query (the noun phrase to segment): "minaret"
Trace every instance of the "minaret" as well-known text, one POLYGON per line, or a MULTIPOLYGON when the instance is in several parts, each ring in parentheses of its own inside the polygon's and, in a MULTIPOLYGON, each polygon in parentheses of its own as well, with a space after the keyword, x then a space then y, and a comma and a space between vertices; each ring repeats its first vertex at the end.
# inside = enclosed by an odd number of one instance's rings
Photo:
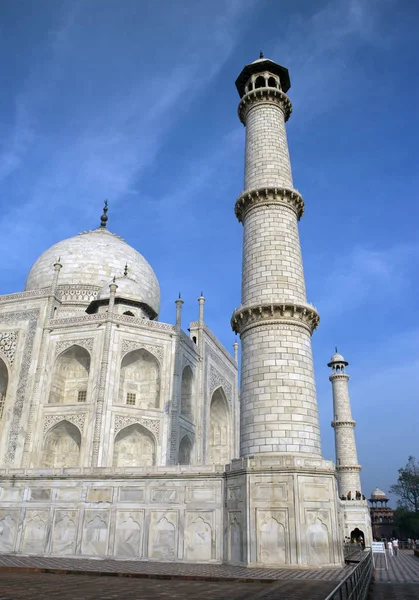
POLYGON ((360 475, 361 467, 358 463, 354 429, 356 424, 352 416, 348 386, 349 376, 346 372, 346 367, 348 363, 341 354, 337 353, 337 347, 335 352, 327 366, 332 369, 332 373, 329 378, 332 384, 334 418, 331 424, 335 432, 336 468, 338 476, 339 495, 347 498, 350 491, 350 498, 356 500, 356 492, 361 493, 361 488, 360 475))
POLYGON ((321 456, 321 445, 311 344, 311 336, 319 321, 316 309, 307 302, 298 226, 298 222, 303 213, 304 205, 301 195, 294 189, 285 126, 292 110, 291 103, 286 93, 290 87, 289 70, 262 57, 243 69, 235 84, 241 98, 238 109, 239 118, 246 128, 244 191, 236 201, 235 212, 244 229, 242 277, 242 304, 232 315, 232 328, 241 338, 241 457, 262 453, 280 453, 321 456))
POLYGON ((235 213, 244 230, 241 304, 232 315, 232 328, 241 337, 240 442, 240 458, 227 466, 227 511, 228 559, 231 564, 264 565, 268 566, 305 565, 323 566, 341 564, 343 557, 338 518, 338 499, 334 464, 322 458, 311 342, 311 336, 319 321, 316 309, 307 302, 298 226, 304 207, 303 199, 293 186, 285 125, 291 113, 291 103, 286 93, 290 87, 288 69, 262 57, 243 69, 236 82, 240 98, 238 115, 246 130, 244 190, 236 201, 235 213))

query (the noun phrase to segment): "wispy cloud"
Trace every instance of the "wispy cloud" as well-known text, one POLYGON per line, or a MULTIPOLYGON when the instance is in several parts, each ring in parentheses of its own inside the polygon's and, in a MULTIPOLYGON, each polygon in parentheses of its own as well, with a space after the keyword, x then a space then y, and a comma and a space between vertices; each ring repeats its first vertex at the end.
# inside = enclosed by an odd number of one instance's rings
POLYGON ((366 300, 378 302, 387 302, 395 298, 401 298, 411 284, 411 278, 412 268, 419 264, 419 244, 401 244, 377 250, 368 248, 356 247, 348 254, 338 253, 332 260, 331 267, 323 279, 317 278, 314 293, 316 297, 316 304, 322 315, 327 317, 325 321, 332 325, 333 319, 344 313, 349 315, 351 311, 358 309, 366 300))
MULTIPOLYGON (((37 220, 42 228, 42 221, 38 217, 41 210, 44 216, 47 210, 57 211, 71 199, 72 207, 88 217, 98 208, 91 200, 110 196, 114 205, 123 196, 135 192, 178 119, 218 73, 228 59, 239 37, 239 25, 254 8, 255 1, 238 2, 225 0, 218 5, 216 14, 206 9, 201 19, 199 13, 205 5, 190 3, 188 18, 194 20, 194 26, 186 29, 176 53, 176 63, 166 59, 154 73, 150 65, 142 71, 141 78, 121 80, 120 89, 112 89, 89 109, 89 89, 102 86, 107 73, 97 75, 88 68, 84 72, 83 57, 85 49, 78 38, 84 16, 82 7, 71 11, 59 29, 51 33, 42 61, 36 64, 21 93, 19 113, 16 117, 8 151, 0 162, 0 179, 9 176, 20 169, 28 149, 32 147, 41 166, 35 174, 27 175, 27 194, 22 194, 20 201, 5 217, 8 223, 25 221, 28 225, 10 229, 2 238, 2 248, 12 263, 16 243, 22 245, 37 220), (75 85, 80 86, 81 98, 87 102, 79 115, 76 110, 64 112, 58 130, 51 130, 49 136, 39 136, 31 124, 41 118, 42 100, 48 92, 50 105, 54 101, 53 120, 60 116, 60 103, 66 101, 61 90, 63 76, 60 70, 64 64, 75 85), (78 68, 82 69, 76 77, 74 73, 78 68)), ((92 33, 92 46, 101 44, 106 34, 99 29, 92 33)), ((64 219, 55 232, 65 231, 66 223, 64 219)), ((163 19, 169 36, 173 24, 163 19)), ((110 49, 104 59, 112 57, 110 49)), ((77 95, 73 93, 72 97, 77 103, 77 95)))

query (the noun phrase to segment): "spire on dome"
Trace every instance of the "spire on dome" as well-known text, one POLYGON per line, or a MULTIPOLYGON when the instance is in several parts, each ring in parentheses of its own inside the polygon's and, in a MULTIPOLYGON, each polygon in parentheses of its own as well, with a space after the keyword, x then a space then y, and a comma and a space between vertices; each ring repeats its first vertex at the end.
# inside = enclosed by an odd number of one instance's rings
POLYGON ((259 59, 260 57, 260 59, 264 58, 264 55, 262 51, 260 51, 259 59))
POLYGON ((108 202, 106 199, 104 203, 103 213, 101 217, 101 223, 100 227, 102 228, 106 228, 106 224, 108 220, 107 211, 108 213, 108 202))

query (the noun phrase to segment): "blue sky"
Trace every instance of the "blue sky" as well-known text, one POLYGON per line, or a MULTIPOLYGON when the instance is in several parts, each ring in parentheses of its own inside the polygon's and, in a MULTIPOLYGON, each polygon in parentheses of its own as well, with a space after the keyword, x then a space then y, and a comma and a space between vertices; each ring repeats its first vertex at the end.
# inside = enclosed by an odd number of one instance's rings
POLYGON ((418 222, 418 80, 417 73, 419 8, 415 0, 261 0, 173 1, 105 0, 15 0, 0 4, 0 51, 3 58, 0 74, 0 155, 1 294, 22 290, 30 265, 52 243, 99 225, 103 198, 109 198, 109 227, 145 255, 156 271, 162 288, 161 320, 173 323, 178 292, 184 297, 184 324, 197 318, 197 298, 202 288, 206 297, 206 322, 229 349, 234 340, 228 321, 234 308, 240 304, 242 226, 235 219, 233 207, 243 185, 244 130, 236 115, 238 97, 233 83, 244 65, 258 57, 259 51, 290 69, 293 114, 287 126, 295 185, 305 198, 306 210, 300 226, 309 301, 318 308, 322 320, 313 340, 324 457, 334 457, 331 390, 326 365, 336 344, 350 363, 350 387, 364 490, 367 496, 376 485, 387 491, 409 454, 419 455, 419 327, 417 313, 419 259, 418 222))

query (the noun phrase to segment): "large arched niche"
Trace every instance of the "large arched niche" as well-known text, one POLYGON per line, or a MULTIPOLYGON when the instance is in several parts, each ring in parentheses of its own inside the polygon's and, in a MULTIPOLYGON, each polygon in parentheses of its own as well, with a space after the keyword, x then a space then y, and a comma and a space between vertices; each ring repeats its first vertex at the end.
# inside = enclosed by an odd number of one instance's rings
POLYGON ((190 421, 193 421, 193 409, 192 405, 193 387, 193 374, 192 370, 190 366, 186 366, 183 370, 182 376, 181 387, 181 401, 180 414, 184 417, 190 421))
POLYGON ((155 357, 145 349, 138 349, 130 352, 124 356, 121 363, 120 382, 118 399, 119 403, 137 407, 142 409, 159 408, 160 402, 160 368, 159 363, 155 357))
POLYGON ((64 420, 50 429, 47 433, 44 441, 41 462, 43 467, 58 468, 63 468, 79 466, 80 462, 81 435, 79 429, 73 424, 68 421, 64 420))
POLYGON ((58 356, 55 362, 49 398, 49 403, 56 404, 69 404, 82 403, 87 401, 87 393, 90 365, 90 355, 88 351, 78 345, 74 345, 58 356))
POLYGON ((116 435, 114 444, 113 463, 113 467, 121 467, 130 466, 134 467, 141 466, 151 466, 156 464, 156 445, 154 436, 144 427, 137 423, 128 426, 123 429, 116 435))
POLYGON ((6 365, 4 361, 0 357, 0 422, 1 422, 4 412, 7 392, 9 379, 8 370, 6 365))
POLYGON ((181 440, 179 445, 178 462, 179 465, 190 465, 192 461, 193 442, 188 435, 184 435, 181 440))
POLYGON ((223 389, 220 386, 212 395, 210 407, 210 415, 208 459, 208 464, 215 464, 224 465, 230 461, 230 417, 228 405, 223 389))

